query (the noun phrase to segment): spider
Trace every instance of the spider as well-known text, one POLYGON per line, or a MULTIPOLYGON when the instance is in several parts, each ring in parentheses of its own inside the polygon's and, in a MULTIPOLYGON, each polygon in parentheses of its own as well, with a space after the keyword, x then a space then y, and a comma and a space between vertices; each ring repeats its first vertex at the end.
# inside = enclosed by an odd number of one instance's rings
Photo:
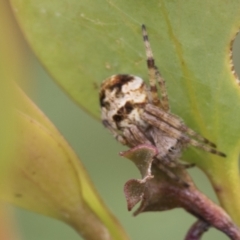
POLYGON ((145 84, 141 78, 136 76, 125 74, 114 75, 105 80, 101 85, 100 92, 101 118, 105 127, 107 127, 119 142, 132 148, 142 144, 149 144, 154 146, 158 149, 158 153, 154 160, 158 167, 170 177, 178 181, 181 181, 170 169, 181 165, 180 157, 184 149, 189 146, 193 146, 222 157, 226 157, 226 155, 216 149, 216 145, 200 135, 189 127, 177 116, 171 113, 170 110, 165 82, 156 66, 145 26, 142 24, 142 32, 144 44, 146 49, 147 63, 149 78, 149 86, 145 84), (159 87, 161 97, 158 96, 157 82, 159 87))

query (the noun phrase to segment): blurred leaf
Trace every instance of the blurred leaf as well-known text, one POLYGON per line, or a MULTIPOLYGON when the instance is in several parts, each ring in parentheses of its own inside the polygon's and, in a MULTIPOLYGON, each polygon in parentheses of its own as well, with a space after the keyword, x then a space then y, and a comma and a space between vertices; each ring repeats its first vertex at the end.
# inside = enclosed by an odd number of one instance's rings
POLYGON ((22 56, 19 52, 20 46, 17 41, 18 36, 15 31, 15 27, 13 19, 11 17, 11 10, 8 5, 7 1, 1 1, 0 4, 0 111, 1 115, 0 120, 0 182, 3 181, 8 172, 8 169, 11 163, 11 160, 13 156, 14 140, 14 125, 15 123, 12 109, 14 101, 14 92, 12 88, 12 80, 14 79, 18 80, 21 79, 21 65, 20 60, 22 56))
POLYGON ((67 0, 63 1, 31 0, 11 0, 16 16, 29 42, 42 63, 57 82, 75 101, 95 117, 99 118, 98 95, 97 86, 104 79, 110 75, 118 73, 130 73, 142 76, 147 80, 147 70, 145 62, 145 54, 140 29, 142 23, 146 24, 157 63, 167 83, 172 111, 182 117, 188 125, 218 144, 220 150, 227 154, 228 158, 224 159, 199 151, 190 151, 185 155, 184 159, 195 163, 204 170, 211 180, 222 205, 240 226, 240 191, 238 165, 240 126, 238 122, 239 116, 240 93, 238 84, 231 71, 229 55, 231 43, 240 25, 240 1, 208 1, 204 0, 190 1, 183 0, 165 1, 135 1, 117 0, 101 1, 91 0, 87 1, 67 0))
MULTIPOLYGON (((29 78, 26 73, 27 65, 23 46, 20 43, 18 36, 18 31, 11 17, 11 9, 7 8, 8 2, 3 0, 0 4, 1 27, 0 48, 0 94, 1 98, 0 105, 0 109, 2 114, 0 120, 1 143, 0 162, 0 193, 1 199, 27 209, 60 219, 68 223, 84 236, 88 239, 127 239, 126 235, 117 221, 106 208, 98 196, 83 167, 75 154, 53 125, 29 99, 18 89, 12 84, 13 80, 22 82, 29 78), (17 146, 17 151, 15 157, 15 161, 10 161, 15 153, 15 146, 17 146), (9 167, 10 171, 6 171, 9 167), (17 113, 12 109, 17 110, 17 113)), ((1 222, 0 227, 6 230, 1 232, 2 239, 7 239, 3 234, 7 234, 7 220, 4 226, 1 222)))
MULTIPOLYGON (((1 193, 1 198, 6 201, 21 207, 62 220, 71 225, 79 233, 87 239, 127 239, 126 235, 117 221, 108 211, 98 196, 78 158, 57 130, 36 106, 18 89, 16 92, 17 104, 16 106, 18 110, 16 114, 19 123, 16 142, 17 148, 17 157, 12 166, 11 177, 13 185, 8 191, 1 193)), ((1 187, 5 183, 0 183, 1 187)))
MULTIPOLYGON (((23 54, 21 41, 19 41, 19 32, 8 1, 4 0, 0 2, 0 183, 5 183, 0 185, 0 195, 4 192, 9 189, 10 184, 8 179, 15 151, 15 130, 16 120, 13 113, 14 100, 14 90, 12 82, 14 80, 19 82, 27 76, 23 66, 25 58, 24 54, 23 54)), ((11 211, 6 207, 6 203, 3 203, 0 199, 0 239, 5 240, 18 240, 16 228, 13 223, 11 211)))
POLYGON ((5 202, 4 205, 1 201, 0 206, 0 239, 3 240, 17 240, 21 238, 17 237, 17 234, 18 236, 16 229, 15 224, 13 224, 13 220, 11 219, 12 215, 11 212, 9 215, 9 208, 7 208, 5 202))

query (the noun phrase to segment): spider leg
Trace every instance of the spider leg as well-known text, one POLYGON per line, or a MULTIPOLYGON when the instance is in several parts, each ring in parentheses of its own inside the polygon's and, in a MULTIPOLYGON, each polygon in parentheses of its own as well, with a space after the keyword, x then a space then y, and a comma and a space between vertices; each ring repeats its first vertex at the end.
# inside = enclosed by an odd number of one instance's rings
POLYGON ((151 98, 150 100, 154 105, 159 106, 161 105, 160 101, 158 97, 158 92, 156 82, 156 76, 155 61, 153 55, 148 37, 148 36, 145 25, 142 25, 142 31, 143 39, 145 46, 146 50, 147 62, 149 76, 150 90, 151 98))
POLYGON ((140 144, 134 137, 131 131, 127 128, 126 127, 123 131, 123 135, 126 140, 127 138, 128 146, 132 147, 136 146, 140 144))
POLYGON ((196 164, 192 163, 183 163, 179 162, 179 166, 180 164, 183 168, 188 169, 196 166, 196 164))
POLYGON ((111 133, 115 138, 115 139, 124 145, 127 145, 128 143, 124 136, 123 136, 120 134, 113 128, 112 127, 107 120, 103 120, 102 122, 105 127, 108 128, 111 133))
POLYGON ((168 177, 177 182, 185 187, 189 187, 190 185, 186 182, 184 181, 173 172, 170 170, 163 164, 157 159, 157 161, 154 161, 154 163, 161 171, 165 173, 168 177))
POLYGON ((161 160, 161 163, 165 166, 169 168, 175 168, 180 166, 181 165, 182 165, 178 160, 174 161, 169 161, 163 160, 159 157, 158 156, 156 157, 160 162, 161 160))
POLYGON ((155 71, 157 82, 158 82, 161 95, 161 99, 160 101, 163 109, 167 112, 170 110, 169 104, 167 91, 166 88, 165 81, 161 75, 160 72, 156 66, 155 67, 155 71))
POLYGON ((136 145, 144 144, 153 145, 144 134, 138 127, 134 125, 130 125, 128 128, 124 128, 123 131, 123 136, 126 140, 128 145, 131 147, 138 146, 136 145))
POLYGON ((145 111, 142 115, 143 120, 156 127, 167 133, 169 136, 177 139, 183 143, 183 145, 185 144, 189 144, 196 147, 208 152, 218 155, 222 157, 226 157, 226 154, 223 153, 216 150, 216 149, 209 146, 204 143, 203 143, 191 138, 180 131, 174 128, 170 125, 165 122, 161 121, 159 121, 159 119, 154 116, 149 114, 146 112, 145 111))
POLYGON ((140 129, 135 125, 131 125, 130 128, 130 130, 135 139, 137 140, 139 144, 147 144, 152 145, 154 144, 150 141, 148 139, 140 129))
POLYGON ((218 155, 222 157, 226 157, 226 154, 222 152, 218 151, 214 148, 212 148, 208 146, 203 143, 202 143, 190 138, 188 141, 188 143, 195 147, 197 147, 213 154, 214 154, 218 155))
POLYGON ((193 130, 187 127, 183 122, 183 121, 176 116, 170 113, 167 113, 161 109, 157 107, 150 104, 148 104, 145 106, 145 110, 155 116, 160 118, 164 121, 168 123, 168 124, 181 131, 181 132, 185 132, 191 136, 192 136, 197 139, 197 140, 209 145, 214 148, 216 148, 216 145, 193 130))

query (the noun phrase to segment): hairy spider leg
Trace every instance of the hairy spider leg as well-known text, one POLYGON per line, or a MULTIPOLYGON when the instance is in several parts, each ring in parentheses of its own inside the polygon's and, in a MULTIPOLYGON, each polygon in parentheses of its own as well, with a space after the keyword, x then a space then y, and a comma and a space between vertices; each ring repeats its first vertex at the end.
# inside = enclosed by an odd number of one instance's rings
POLYGON ((124 139, 126 138, 121 135, 123 134, 119 134, 111 125, 107 120, 103 120, 102 122, 105 127, 109 129, 109 130, 116 140, 123 144, 123 145, 127 145, 128 143, 127 139, 124 139))
POLYGON ((198 140, 204 142, 204 143, 209 145, 214 148, 216 148, 216 144, 215 144, 202 136, 196 132, 185 125, 181 119, 173 114, 169 113, 167 113, 161 109, 157 107, 150 104, 148 104, 145 106, 145 110, 149 113, 157 117, 158 117, 169 124, 170 125, 179 130, 185 132, 191 136, 192 136, 198 140))
POLYGON ((143 38, 146 50, 147 62, 147 63, 149 74, 150 91, 152 96, 152 100, 153 104, 157 106, 161 106, 165 111, 169 111, 169 105, 168 96, 165 84, 165 82, 160 73, 160 72, 155 64, 155 62, 151 48, 148 36, 145 25, 142 25, 142 28, 143 38), (161 99, 159 100, 156 81, 157 80, 159 86, 161 97, 161 99))
POLYGON ((149 76, 150 91, 151 97, 150 101, 155 105, 158 106, 162 105, 161 104, 158 96, 158 92, 156 82, 156 77, 155 62, 151 48, 148 36, 145 25, 142 25, 142 32, 144 44, 146 49, 147 63, 148 70, 149 76))
POLYGON ((174 173, 165 166, 162 162, 158 161, 154 161, 153 164, 154 164, 162 171, 170 178, 177 182, 185 187, 189 187, 190 185, 186 182, 184 181, 174 173))
POLYGON ((184 146, 184 144, 189 144, 196 147, 208 152, 218 155, 222 157, 226 157, 226 154, 223 153, 216 150, 216 149, 209 146, 204 143, 200 142, 194 139, 192 139, 178 130, 174 128, 168 124, 162 121, 158 121, 160 120, 154 116, 149 114, 146 112, 145 111, 142 115, 143 120, 165 132, 171 137, 175 138, 182 142, 184 146))
POLYGON ((161 104, 163 109, 167 112, 169 112, 170 108, 169 104, 168 95, 166 87, 165 81, 161 75, 161 74, 158 68, 157 67, 156 65, 155 68, 156 77, 159 87, 161 96, 160 101, 161 104))

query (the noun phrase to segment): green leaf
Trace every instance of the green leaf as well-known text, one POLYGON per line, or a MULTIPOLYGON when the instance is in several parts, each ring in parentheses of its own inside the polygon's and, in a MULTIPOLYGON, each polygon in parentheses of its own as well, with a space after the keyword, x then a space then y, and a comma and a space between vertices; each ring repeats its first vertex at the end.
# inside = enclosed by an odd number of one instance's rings
MULTIPOLYGON (((11 10, 5 0, 0 3, 0 58, 0 111, 1 115, 0 120, 0 182, 5 181, 4 179, 8 172, 9 167, 11 163, 13 157, 14 139, 14 131, 15 121, 13 114, 12 109, 14 102, 14 92, 12 88, 12 79, 21 80, 21 66, 20 58, 22 57, 20 51, 19 53, 20 46, 17 41, 18 36, 15 31, 14 31, 16 27, 13 22, 11 18, 11 10)), ((4 189, 0 188, 0 192, 4 189)))
POLYGON ((147 26, 155 58, 167 85, 172 111, 182 117, 188 125, 199 132, 204 136, 217 143, 220 150, 226 153, 228 157, 224 159, 197 150, 187 152, 183 159, 191 162, 195 162, 209 177, 222 205, 240 226, 240 193, 238 163, 240 126, 238 122, 240 113, 239 109, 240 99, 239 85, 231 71, 230 59, 229 55, 232 41, 237 33, 240 22, 240 1, 234 1, 228 2, 220 0, 212 1, 203 0, 189 1, 185 0, 163 1, 152 0, 148 1, 117 0, 102 1, 90 0, 86 1, 68 0, 63 1, 31 0, 10 0, 17 18, 29 42, 40 60, 52 76, 67 93, 80 105, 95 117, 99 118, 98 93, 98 86, 102 80, 113 74, 120 73, 129 73, 141 76, 147 79, 147 69, 145 61, 145 53, 140 28, 142 22, 147 26))
MULTIPOLYGON (((4 186, 0 185, 0 195, 9 189, 10 183, 8 181, 11 167, 13 160, 15 144, 15 132, 16 120, 13 113, 14 100, 14 91, 12 81, 22 81, 26 76, 23 67, 23 61, 24 57, 21 50, 23 46, 20 43, 16 23, 13 17, 9 2, 4 0, 5 1, 0 1, 0 117, 0 183, 5 183, 4 186)), ((12 220, 13 216, 12 211, 9 215, 9 208, 6 208, 6 204, 0 200, 0 239, 13 240, 20 239, 17 237, 18 233, 15 225, 12 220)))
MULTIPOLYGON (((85 170, 80 161, 68 144, 54 126, 38 108, 28 99, 24 93, 18 89, 15 91, 16 105, 16 110, 15 118, 18 124, 16 130, 16 159, 11 165, 11 174, 9 174, 11 186, 7 191, 0 192, 0 198, 5 201, 27 209, 36 212, 59 219, 67 223, 86 239, 127 239, 127 237, 116 219, 112 215, 104 205, 93 186, 85 170)), ((6 183, 2 180, 0 187, 4 187, 6 183)))

